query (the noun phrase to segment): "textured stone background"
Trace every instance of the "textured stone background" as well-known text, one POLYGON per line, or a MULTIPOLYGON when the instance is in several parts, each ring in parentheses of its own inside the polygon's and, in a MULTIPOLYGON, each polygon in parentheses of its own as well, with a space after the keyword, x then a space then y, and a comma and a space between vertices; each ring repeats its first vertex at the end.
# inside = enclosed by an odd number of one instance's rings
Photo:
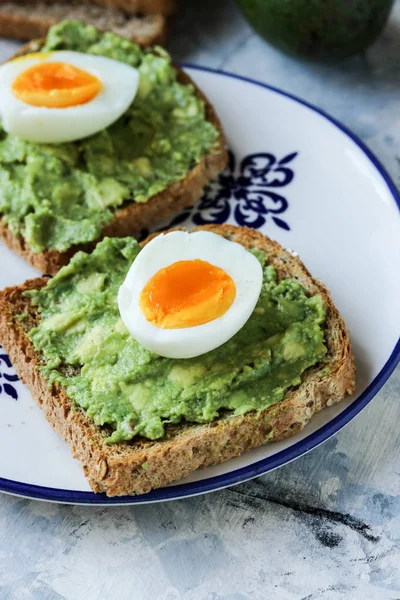
MULTIPOLYGON (((58 506, 0 495, 0 600, 85 600, 180 599, 235 600, 275 598, 279 600, 395 600, 400 598, 400 408, 400 370, 361 415, 334 438, 301 459, 273 473, 237 487, 193 499, 142 507, 102 508, 58 506)), ((364 54, 331 66, 309 65, 287 57, 270 48, 252 32, 229 0, 184 1, 186 8, 175 27, 169 47, 176 60, 220 68, 265 81, 303 97, 327 110, 355 131, 381 159, 396 182, 400 184, 400 1, 382 38, 364 54)), ((9 56, 17 45, 0 41, 0 60, 9 56)))

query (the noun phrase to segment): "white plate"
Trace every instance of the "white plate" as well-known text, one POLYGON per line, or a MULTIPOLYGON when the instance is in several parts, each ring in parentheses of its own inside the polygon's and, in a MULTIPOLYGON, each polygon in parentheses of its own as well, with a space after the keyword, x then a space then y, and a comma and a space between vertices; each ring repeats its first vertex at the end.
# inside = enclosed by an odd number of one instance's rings
MULTIPOLYGON (((91 493, 78 462, 72 459, 65 443, 53 432, 25 386, 15 379, 15 372, 0 349, 1 412, 0 417, 0 489, 14 494, 62 502, 104 504, 145 503, 204 493, 254 477, 289 462, 324 441, 351 420, 371 399, 386 380, 399 360, 400 304, 400 241, 399 194, 381 165, 365 146, 341 125, 321 111, 296 98, 257 82, 204 69, 189 67, 188 71, 215 106, 224 126, 232 152, 230 167, 193 210, 185 211, 175 222, 190 224, 194 223, 227 222, 256 227, 285 246, 296 250, 312 273, 326 283, 349 328, 357 363, 358 379, 356 394, 335 407, 320 412, 301 433, 287 440, 251 451, 225 464, 200 470, 181 482, 142 496, 110 499, 91 493)), ((2 245, 0 249, 0 287, 18 284, 38 273, 2 245)))

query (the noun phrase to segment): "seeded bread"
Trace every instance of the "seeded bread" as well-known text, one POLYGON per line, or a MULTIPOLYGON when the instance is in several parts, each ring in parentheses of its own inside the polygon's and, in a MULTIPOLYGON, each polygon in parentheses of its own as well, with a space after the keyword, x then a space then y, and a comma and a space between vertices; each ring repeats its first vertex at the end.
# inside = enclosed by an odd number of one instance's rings
MULTIPOLYGON (((54 275, 63 266, 68 263, 73 254, 79 250, 90 251, 104 236, 117 237, 131 236, 138 237, 143 229, 148 228, 171 217, 186 207, 191 205, 200 197, 205 186, 223 170, 227 162, 227 155, 226 144, 221 124, 213 107, 202 92, 195 85, 188 75, 176 66, 178 73, 178 81, 184 84, 192 84, 195 88, 197 96, 205 102, 207 120, 213 124, 219 132, 219 136, 215 145, 187 175, 184 179, 173 184, 143 204, 132 202, 116 210, 113 220, 105 226, 96 242, 90 244, 74 246, 64 253, 53 250, 48 250, 38 253, 33 252, 22 236, 15 236, 0 217, 0 237, 10 249, 20 255, 32 265, 44 273, 54 275)), ((22 48, 15 56, 20 56, 29 52, 39 51, 44 40, 34 40, 22 48)))
POLYGON ((141 494, 180 479, 198 468, 223 462, 252 448, 293 435, 302 430, 316 412, 328 406, 332 406, 354 391, 355 379, 355 367, 347 329, 327 290, 321 282, 313 278, 298 258, 294 257, 277 243, 253 230, 226 225, 197 228, 215 232, 248 248, 260 248, 268 253, 269 261, 275 268, 279 279, 291 278, 302 284, 310 294, 320 293, 328 308, 325 330, 325 340, 328 350, 328 363, 305 370, 300 386, 289 391, 284 400, 260 413, 250 412, 243 416, 232 416, 228 413, 211 424, 203 425, 184 424, 167 427, 165 438, 155 441, 140 439, 106 446, 104 441, 110 432, 97 427, 80 408, 76 408, 61 387, 55 385, 50 390, 37 368, 41 361, 26 334, 40 319, 35 307, 22 295, 25 290, 42 288, 47 281, 42 278, 33 279, 20 286, 6 289, 0 293, 0 339, 20 377, 28 386, 52 426, 69 445, 73 456, 81 462, 85 474, 94 492, 104 492, 109 496, 141 494), (29 315, 21 323, 16 317, 23 312, 29 315))
POLYGON ((65 19, 79 19, 85 23, 94 25, 101 30, 110 30, 119 35, 124 36, 143 46, 162 45, 166 42, 168 21, 163 14, 155 14, 141 13, 131 14, 118 8, 118 4, 105 6, 99 6, 83 3, 79 0, 60 0, 52 3, 42 2, 23 3, 14 0, 13 2, 0 2, 0 37, 24 40, 41 37, 46 35, 50 27, 65 19))

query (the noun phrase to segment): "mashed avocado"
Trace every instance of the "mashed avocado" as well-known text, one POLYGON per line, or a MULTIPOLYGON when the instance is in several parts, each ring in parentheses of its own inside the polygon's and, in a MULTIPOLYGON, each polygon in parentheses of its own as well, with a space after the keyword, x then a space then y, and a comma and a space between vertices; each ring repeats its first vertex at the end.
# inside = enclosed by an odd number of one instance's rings
POLYGON ((55 145, 31 143, 5 132, 0 125, 0 212, 14 235, 22 235, 34 252, 53 249, 63 252, 75 244, 91 242, 97 239, 103 227, 112 220, 115 210, 128 200, 143 203, 173 183, 185 177, 188 172, 215 143, 218 136, 216 128, 206 120, 204 103, 196 97, 192 86, 178 83, 168 53, 160 48, 145 50, 128 40, 111 33, 102 33, 92 26, 85 26, 77 21, 65 21, 51 28, 42 51, 71 50, 109 57, 128 64, 140 71, 140 84, 138 94, 125 114, 107 129, 80 141, 55 145))
POLYGON ((326 310, 320 295, 308 297, 300 284, 290 280, 277 281, 273 266, 265 266, 267 256, 260 251, 254 251, 264 268, 262 291, 253 314, 242 329, 221 347, 195 358, 178 360, 163 358, 143 348, 129 334, 121 321, 117 304, 117 294, 132 262, 141 249, 132 238, 116 239, 105 238, 90 255, 80 252, 40 291, 26 292, 42 314, 39 326, 30 331, 29 336, 44 362, 42 372, 50 384, 56 382, 62 385, 71 399, 85 410, 98 426, 107 425, 114 429, 107 442, 129 440, 138 435, 153 439, 163 437, 165 423, 178 423, 183 420, 205 424, 217 418, 222 409, 232 410, 237 416, 252 410, 259 410, 281 401, 289 387, 299 385, 305 369, 324 360, 326 349, 323 338, 323 326, 326 310))

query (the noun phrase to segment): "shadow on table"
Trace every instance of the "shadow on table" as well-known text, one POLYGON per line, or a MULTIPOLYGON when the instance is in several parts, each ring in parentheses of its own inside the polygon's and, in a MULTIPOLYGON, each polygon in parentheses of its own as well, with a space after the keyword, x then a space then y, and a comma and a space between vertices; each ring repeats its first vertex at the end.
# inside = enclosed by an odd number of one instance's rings
POLYGON ((388 24, 381 36, 365 52, 357 54, 346 59, 325 63, 314 61, 299 60, 301 64, 309 69, 311 74, 318 76, 324 76, 329 79, 331 77, 344 84, 348 83, 349 87, 353 86, 353 90, 356 95, 363 91, 367 96, 384 91, 390 93, 397 94, 400 88, 400 62, 397 58, 400 54, 400 21, 392 20, 388 24))
POLYGON ((185 0, 181 5, 181 9, 172 26, 167 47, 176 61, 182 62, 193 61, 197 57, 207 64, 213 59, 220 58, 221 50, 226 51, 232 46, 236 46, 238 40, 250 34, 250 29, 241 15, 233 0, 205 0, 201 2, 197 0, 185 0))

